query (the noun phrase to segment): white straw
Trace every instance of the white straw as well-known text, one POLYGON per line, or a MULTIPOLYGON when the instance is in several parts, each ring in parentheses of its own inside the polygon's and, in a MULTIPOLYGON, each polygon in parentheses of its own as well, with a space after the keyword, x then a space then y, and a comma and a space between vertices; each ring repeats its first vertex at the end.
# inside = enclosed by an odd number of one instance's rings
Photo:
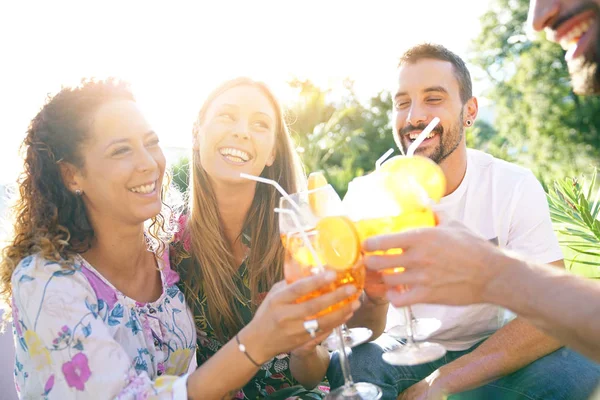
POLYGON ((433 129, 437 126, 440 121, 439 117, 435 117, 423 131, 419 135, 416 139, 409 147, 407 151, 407 156, 410 157, 414 155, 414 153, 418 147, 425 139, 433 129))
POLYGON ((378 159, 377 160, 375 163, 376 170, 380 168, 382 164, 394 151, 394 149, 392 148, 390 148, 378 159))
POLYGON ((297 217, 296 213, 292 211, 287 209, 276 208, 273 210, 277 213, 281 213, 286 214, 290 216, 300 235, 305 244, 309 250, 314 259, 317 264, 317 270, 312 273, 318 273, 323 272, 324 268, 320 261, 320 260, 306 233, 297 217))
POLYGON ((298 213, 301 213, 301 210, 298 204, 294 201, 292 199, 288 193, 279 185, 279 183, 273 180, 257 176, 251 175, 244 173, 240 173, 240 177, 252 180, 263 183, 269 184, 275 187, 285 199, 289 201, 293 208, 295 208, 298 213))

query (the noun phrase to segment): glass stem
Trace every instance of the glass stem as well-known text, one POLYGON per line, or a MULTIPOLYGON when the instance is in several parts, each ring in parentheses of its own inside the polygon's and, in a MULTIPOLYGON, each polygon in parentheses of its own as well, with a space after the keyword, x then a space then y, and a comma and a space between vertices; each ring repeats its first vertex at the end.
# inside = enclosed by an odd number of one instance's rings
POLYGON ((404 315, 406 321, 407 337, 407 341, 409 346, 413 346, 415 345, 414 336, 414 321, 411 307, 409 306, 405 306, 407 307, 403 307, 404 315))
POLYGON ((350 337, 350 332, 346 324, 342 324, 342 330, 344 338, 345 339, 350 337))
POLYGON ((350 369, 349 363, 348 356, 346 352, 346 348, 343 333, 341 327, 336 327, 334 331, 338 338, 338 347, 340 358, 340 364, 344 378, 344 384, 345 388, 351 388, 354 384, 351 374, 350 369))

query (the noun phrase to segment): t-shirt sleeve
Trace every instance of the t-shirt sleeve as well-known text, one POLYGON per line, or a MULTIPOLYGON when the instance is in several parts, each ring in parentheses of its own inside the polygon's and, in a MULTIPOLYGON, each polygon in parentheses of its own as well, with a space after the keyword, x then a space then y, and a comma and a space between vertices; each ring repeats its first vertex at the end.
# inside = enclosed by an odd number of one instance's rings
POLYGON ((515 192, 515 199, 511 205, 512 215, 507 244, 507 248, 532 261, 543 263, 548 263, 563 259, 562 251, 552 225, 546 194, 539 182, 532 173, 528 173, 517 185, 515 192))

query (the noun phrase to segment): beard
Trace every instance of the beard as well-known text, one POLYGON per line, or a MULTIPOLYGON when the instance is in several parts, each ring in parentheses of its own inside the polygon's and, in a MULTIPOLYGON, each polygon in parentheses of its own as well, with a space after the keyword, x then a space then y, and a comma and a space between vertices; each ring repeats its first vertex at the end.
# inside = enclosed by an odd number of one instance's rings
MULTIPOLYGON (((455 123, 451 124, 447 131, 440 125, 436 126, 433 131, 439 136, 439 142, 437 146, 432 149, 427 149, 423 147, 418 147, 414 154, 424 156, 429 158, 438 164, 442 162, 456 150, 462 141, 464 134, 464 129, 462 124, 463 118, 462 110, 459 117, 455 123)), ((413 131, 421 131, 426 128, 427 124, 420 124, 415 126, 409 125, 401 129, 397 135, 397 143, 404 156, 407 152, 408 148, 412 143, 407 134, 413 131)))
POLYGON ((581 95, 600 95, 600 7, 594 4, 589 6, 596 10, 596 20, 594 24, 596 25, 596 37, 592 39, 593 42, 589 49, 581 56, 576 59, 568 61, 568 67, 572 82, 574 93, 581 95))

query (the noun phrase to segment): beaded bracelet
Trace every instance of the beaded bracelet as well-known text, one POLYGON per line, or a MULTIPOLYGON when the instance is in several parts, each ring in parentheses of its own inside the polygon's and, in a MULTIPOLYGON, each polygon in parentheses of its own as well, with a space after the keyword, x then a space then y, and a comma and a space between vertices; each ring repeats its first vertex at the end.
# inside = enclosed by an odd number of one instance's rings
POLYGON ((235 339, 236 337, 236 343, 237 341, 239 351, 240 351, 245 354, 248 359, 256 366, 260 368, 262 366, 256 362, 247 352, 245 346, 241 343, 237 334, 236 333, 235 339))

